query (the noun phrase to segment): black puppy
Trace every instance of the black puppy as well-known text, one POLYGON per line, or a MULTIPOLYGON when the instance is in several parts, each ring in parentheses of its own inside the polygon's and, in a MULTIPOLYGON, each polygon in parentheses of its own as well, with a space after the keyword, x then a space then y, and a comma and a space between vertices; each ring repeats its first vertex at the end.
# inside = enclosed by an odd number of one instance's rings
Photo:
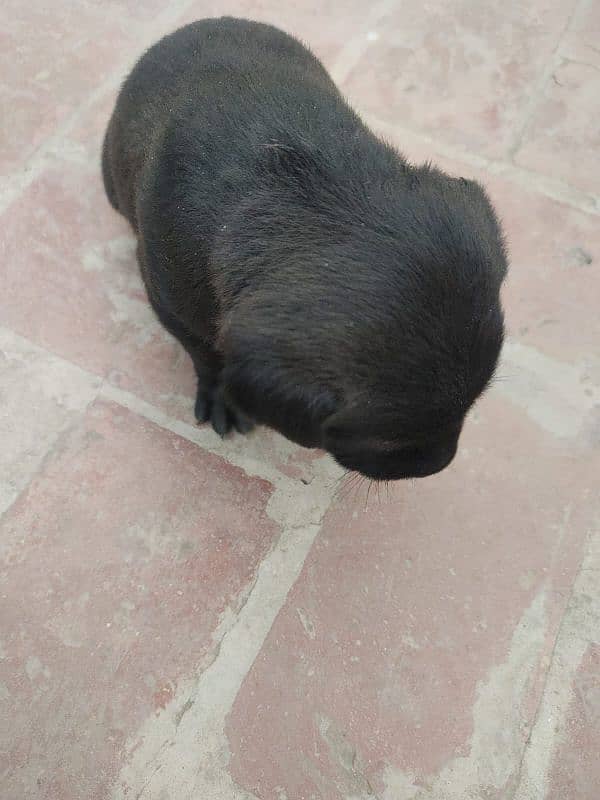
POLYGON ((342 466, 380 480, 428 475, 442 469, 453 459, 465 414, 492 377, 503 341, 503 317, 498 293, 506 271, 506 257, 498 221, 483 189, 474 182, 450 177, 429 166, 412 167, 395 150, 375 137, 346 103, 320 62, 301 43, 273 27, 224 17, 192 24, 163 39, 141 58, 121 90, 104 142, 103 174, 109 200, 130 222, 138 238, 138 260, 151 304, 164 326, 179 339, 192 358, 199 378, 195 415, 223 435, 233 426, 244 432, 255 422, 271 426, 302 445, 328 449, 342 466))

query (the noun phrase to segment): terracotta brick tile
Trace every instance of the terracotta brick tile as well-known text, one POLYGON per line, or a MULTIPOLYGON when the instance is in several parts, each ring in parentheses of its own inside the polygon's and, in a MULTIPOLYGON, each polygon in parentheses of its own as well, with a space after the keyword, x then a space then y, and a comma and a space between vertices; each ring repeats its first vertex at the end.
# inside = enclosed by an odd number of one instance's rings
POLYGON ((543 684, 543 676, 579 560, 586 527, 600 509, 594 487, 599 455, 575 455, 509 406, 490 396, 468 424, 456 464, 436 478, 393 486, 388 499, 385 489, 372 489, 369 497, 341 497, 324 522, 324 528, 235 703, 228 725, 234 781, 265 800, 317 797, 332 800, 375 792, 386 798, 412 797, 407 787, 437 787, 433 797, 485 796, 499 800, 513 783, 543 684))
POLYGON ((249 478, 239 469, 119 407, 100 401, 92 406, 83 423, 68 434, 0 523, 0 594, 2 605, 0 680, 3 718, 12 722, 0 732, 4 797, 73 800, 104 799, 125 755, 125 744, 147 717, 167 704, 178 686, 214 655, 216 629, 224 613, 238 608, 251 584, 257 567, 279 530, 265 512, 273 488, 265 481, 249 478))

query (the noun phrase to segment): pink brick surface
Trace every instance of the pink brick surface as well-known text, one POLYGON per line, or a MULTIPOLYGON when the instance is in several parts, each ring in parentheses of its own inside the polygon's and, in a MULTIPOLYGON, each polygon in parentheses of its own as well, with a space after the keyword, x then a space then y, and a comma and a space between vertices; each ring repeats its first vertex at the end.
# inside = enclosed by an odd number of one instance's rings
POLYGON ((499 4, 489 0, 475 3, 468 0, 450 3, 438 1, 423 5, 406 0, 394 4, 373 29, 374 39, 371 46, 353 68, 344 86, 350 97, 360 107, 388 122, 415 129, 461 146, 470 152, 500 157, 506 153, 525 113, 532 88, 550 57, 575 5, 574 0, 542 0, 533 4, 499 4))
POLYGON ((564 727, 560 734, 560 743, 553 760, 552 776, 547 800, 596 800, 600 781, 600 642, 590 645, 575 676, 572 687, 573 697, 564 727))
POLYGON ((126 13, 118 13, 116 3, 107 14, 102 3, 74 3, 69 0, 55 0, 50 10, 44 3, 36 2, 27 3, 26 10, 18 0, 3 0, 0 39, 0 175, 4 176, 23 168, 28 157, 74 113, 96 87, 115 70, 124 59, 135 40, 132 29, 132 21, 126 13))
MULTIPOLYGON (((579 63, 567 61, 558 66, 548 78, 533 116, 527 127, 522 144, 517 155, 517 162, 538 172, 560 178, 590 193, 598 193, 598 177, 596 171, 589 166, 599 159, 600 145, 600 126, 590 119, 590 110, 597 118, 600 114, 600 64, 579 63)), ((590 48, 598 61, 600 56, 590 48)))
POLYGON ((220 16, 232 16, 255 20, 277 26, 305 41, 318 56, 331 68, 335 65, 336 59, 345 47, 353 38, 364 34, 364 26, 370 16, 368 6, 358 0, 346 0, 341 4, 332 0, 309 0, 297 3, 284 3, 274 0, 193 0, 188 6, 178 23, 183 24, 207 17, 220 16))
POLYGON ((377 3, 255 0, 123 0, 43 3, 6 0, 0 8, 0 555, 0 794, 3 800, 419 800, 596 800, 598 796, 600 576, 600 313, 599 4, 593 0, 536 0, 528 4, 386 0, 377 3), (346 484, 323 453, 302 450, 265 431, 224 442, 193 422, 194 376, 188 359, 150 313, 137 270, 133 236, 104 198, 99 169, 101 140, 122 77, 148 44, 183 22, 226 13, 277 24, 311 44, 359 112, 408 156, 484 182, 505 224, 512 266, 504 292, 509 338, 497 380, 469 419, 456 462, 439 477, 383 488, 346 484))
POLYGON ((600 66, 600 49, 597 44, 600 37, 600 5, 594 0, 586 0, 578 4, 569 26, 562 39, 559 52, 561 56, 579 62, 600 66))
POLYGON ((135 260, 135 243, 124 220, 107 208, 99 173, 99 164, 95 159, 89 164, 51 167, 32 183, 4 214, 4 269, 7 281, 0 303, 2 318, 17 332, 87 369, 108 378, 119 387, 137 391, 142 397, 154 399, 170 411, 191 409, 194 384, 192 364, 180 347, 158 324, 148 304, 135 260))
POLYGON ((279 531, 264 511, 272 490, 267 482, 246 477, 241 470, 115 405, 96 402, 80 424, 62 436, 58 447, 0 524, 0 594, 2 602, 2 655, 0 674, 4 719, 11 719, 0 735, 4 798, 105 798, 128 739, 144 719, 164 707, 174 695, 179 683, 214 656, 213 634, 224 612, 238 608, 251 584, 258 564, 279 531))
POLYGON ((465 796, 504 798, 517 780, 518 760, 535 715, 544 669, 580 559, 586 530, 600 511, 600 501, 595 491, 600 458, 575 457, 565 448, 548 440, 513 410, 489 399, 468 427, 457 466, 434 479, 400 486, 389 491, 372 489, 369 497, 340 498, 331 511, 299 578, 236 702, 228 723, 234 778, 261 799, 277 800, 282 787, 286 797, 337 800, 371 790, 391 799, 400 780, 425 788, 440 783, 444 772, 464 758, 482 761, 466 774, 465 796))

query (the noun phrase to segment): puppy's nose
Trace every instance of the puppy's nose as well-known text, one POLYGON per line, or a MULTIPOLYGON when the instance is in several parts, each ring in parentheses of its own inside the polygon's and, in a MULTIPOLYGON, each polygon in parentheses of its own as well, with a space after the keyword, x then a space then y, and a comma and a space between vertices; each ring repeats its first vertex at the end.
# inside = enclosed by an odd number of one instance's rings
POLYGON ((440 472, 450 464, 456 455, 458 444, 458 439, 449 442, 420 448, 413 448, 399 453, 394 464, 389 465, 389 476, 383 477, 404 478, 418 478, 427 477, 440 472))
POLYGON ((457 441, 451 445, 447 445, 422 454, 416 461, 415 467, 422 470, 422 474, 414 477, 423 477, 435 474, 443 470, 451 463, 455 456, 457 451, 457 441))

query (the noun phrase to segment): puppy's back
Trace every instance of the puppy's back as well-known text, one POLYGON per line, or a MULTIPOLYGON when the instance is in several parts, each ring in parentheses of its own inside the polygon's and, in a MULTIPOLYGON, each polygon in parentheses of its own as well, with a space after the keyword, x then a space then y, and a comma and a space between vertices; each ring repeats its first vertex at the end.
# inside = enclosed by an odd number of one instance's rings
POLYGON ((147 51, 138 62, 123 85, 105 139, 103 154, 103 169, 107 192, 112 203, 137 230, 135 207, 137 186, 142 168, 152 154, 167 124, 177 118, 182 105, 194 107, 208 116, 230 103, 235 105, 243 95, 239 83, 246 84, 247 89, 258 88, 276 77, 280 84, 304 84, 338 94, 337 89, 324 68, 311 52, 292 37, 269 25, 227 17, 203 20, 189 25, 165 37, 147 51))

